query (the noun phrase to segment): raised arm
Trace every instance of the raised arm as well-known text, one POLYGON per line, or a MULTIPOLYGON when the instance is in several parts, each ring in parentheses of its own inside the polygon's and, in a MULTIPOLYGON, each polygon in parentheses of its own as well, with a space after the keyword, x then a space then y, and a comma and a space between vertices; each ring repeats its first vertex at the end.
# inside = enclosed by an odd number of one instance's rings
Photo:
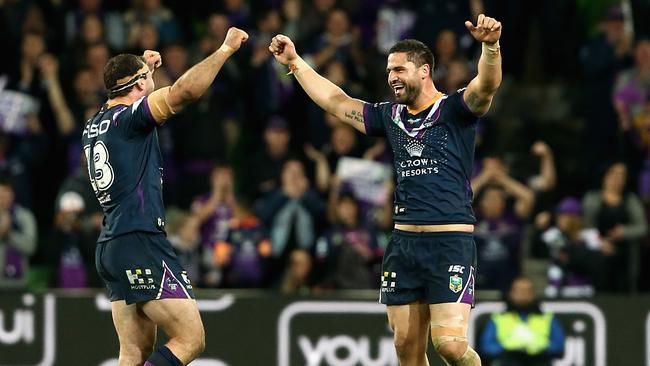
POLYGON ((364 102, 349 96, 339 87, 313 70, 297 53, 294 44, 289 37, 282 35, 276 35, 272 40, 269 49, 274 55, 277 61, 288 66, 291 71, 310 98, 324 110, 336 116, 340 119, 363 133, 366 133, 364 122, 363 111, 364 102))
POLYGON ((467 105, 472 112, 477 115, 483 115, 489 110, 492 100, 502 80, 501 59, 499 40, 502 28, 501 23, 494 19, 480 14, 475 27, 470 21, 464 22, 467 28, 476 40, 482 42, 482 52, 478 64, 478 73, 476 77, 470 81, 464 93, 464 99, 467 105))
POLYGON ((192 67, 183 74, 171 87, 161 88, 151 93, 148 99, 154 117, 158 122, 162 122, 172 114, 177 113, 187 105, 199 99, 211 84, 227 59, 238 50, 243 43, 249 38, 247 33, 235 27, 231 27, 228 32, 224 41, 220 48, 192 67), (163 106, 158 113, 155 106, 163 106))

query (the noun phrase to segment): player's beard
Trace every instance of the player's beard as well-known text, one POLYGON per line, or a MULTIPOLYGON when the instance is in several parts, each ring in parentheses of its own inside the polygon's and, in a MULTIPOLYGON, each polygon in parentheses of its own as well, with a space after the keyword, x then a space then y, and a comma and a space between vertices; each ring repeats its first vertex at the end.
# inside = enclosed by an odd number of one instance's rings
POLYGON ((395 101, 400 104, 410 105, 409 106, 414 104, 421 91, 421 87, 418 83, 414 84, 404 83, 403 91, 399 97, 395 94, 395 101))

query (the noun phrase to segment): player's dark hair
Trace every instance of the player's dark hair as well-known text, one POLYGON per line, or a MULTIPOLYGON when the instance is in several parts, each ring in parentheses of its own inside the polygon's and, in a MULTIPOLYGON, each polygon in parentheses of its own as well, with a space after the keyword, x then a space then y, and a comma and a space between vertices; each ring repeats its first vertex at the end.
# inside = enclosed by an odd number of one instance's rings
POLYGON ((130 87, 117 91, 111 91, 117 87, 117 81, 126 77, 133 75, 146 64, 143 57, 131 54, 119 54, 108 61, 104 68, 103 73, 105 87, 108 91, 108 98, 110 99, 121 96, 125 96, 131 91, 134 84, 130 87))
POLYGON ((423 43, 414 39, 406 39, 398 42, 390 48, 389 53, 395 53, 402 52, 407 54, 407 60, 413 62, 418 67, 427 64, 430 66, 430 78, 433 79, 434 57, 432 51, 423 43))

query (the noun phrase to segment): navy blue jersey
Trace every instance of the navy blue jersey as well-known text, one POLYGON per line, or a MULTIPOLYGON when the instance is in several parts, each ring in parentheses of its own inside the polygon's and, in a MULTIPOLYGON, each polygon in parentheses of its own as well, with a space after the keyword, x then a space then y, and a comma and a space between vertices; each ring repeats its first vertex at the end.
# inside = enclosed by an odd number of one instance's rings
POLYGON ((476 125, 478 118, 469 110, 463 99, 464 88, 455 93, 443 96, 430 107, 415 115, 409 114, 405 105, 388 102, 364 105, 364 121, 367 134, 371 136, 386 136, 393 150, 396 179, 394 219, 395 223, 412 224, 456 224, 461 223, 472 224, 476 221, 472 208, 472 193, 470 182, 474 153, 476 125))
POLYGON ((98 113, 86 123, 82 136, 82 143, 88 162, 91 183, 105 214, 105 221, 98 242, 106 241, 123 234, 136 231, 157 233, 164 232, 164 207, 162 197, 162 162, 156 129, 157 125, 149 109, 147 96, 129 106, 121 104, 110 107, 104 105, 98 113))

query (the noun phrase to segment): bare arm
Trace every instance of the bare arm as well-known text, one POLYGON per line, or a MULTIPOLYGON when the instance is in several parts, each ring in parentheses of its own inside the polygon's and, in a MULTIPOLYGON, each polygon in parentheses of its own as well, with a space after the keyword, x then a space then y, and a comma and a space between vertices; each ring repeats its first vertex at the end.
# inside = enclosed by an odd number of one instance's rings
POLYGON ((495 175, 495 181, 502 185, 506 192, 515 198, 515 212, 518 217, 525 220, 530 214, 534 207, 535 199, 534 193, 531 189, 504 173, 495 175))
POLYGON ((316 180, 315 184, 317 188, 321 192, 326 192, 329 187, 330 176, 331 174, 328 162, 326 156, 311 145, 307 144, 304 148, 306 156, 315 163, 316 167, 316 180))
POLYGON ((269 49, 280 63, 287 65, 310 98, 323 109, 339 118, 361 132, 366 133, 364 124, 363 109, 364 102, 358 99, 352 98, 346 94, 343 90, 327 79, 320 75, 311 67, 297 54, 293 42, 287 37, 283 35, 278 35, 272 39, 269 49))
POLYGON ((501 34, 501 23, 492 18, 486 17, 482 13, 478 18, 476 27, 469 21, 465 22, 466 26, 476 40, 482 42, 482 52, 478 64, 478 73, 476 77, 470 81, 464 94, 464 100, 471 111, 477 115, 483 115, 489 110, 492 100, 502 80, 501 60, 500 47, 498 41, 501 34))
POLYGON ((149 103, 153 115, 157 122, 161 122, 183 109, 187 105, 199 99, 211 84, 227 59, 238 50, 242 43, 248 39, 247 33, 237 28, 231 27, 228 31, 226 38, 220 48, 185 72, 171 87, 158 89, 149 96, 149 103))
POLYGON ((57 125, 60 134, 66 136, 74 131, 75 125, 74 118, 65 99, 58 76, 58 60, 50 54, 46 55, 43 55, 40 60, 40 67, 43 78, 47 83, 47 88, 48 98, 54 112, 57 125))
POLYGON ((532 187, 536 190, 544 192, 548 191, 554 188, 556 184, 556 171, 553 153, 549 146, 544 141, 538 141, 531 147, 534 154, 540 157, 540 174, 535 185, 532 187))

